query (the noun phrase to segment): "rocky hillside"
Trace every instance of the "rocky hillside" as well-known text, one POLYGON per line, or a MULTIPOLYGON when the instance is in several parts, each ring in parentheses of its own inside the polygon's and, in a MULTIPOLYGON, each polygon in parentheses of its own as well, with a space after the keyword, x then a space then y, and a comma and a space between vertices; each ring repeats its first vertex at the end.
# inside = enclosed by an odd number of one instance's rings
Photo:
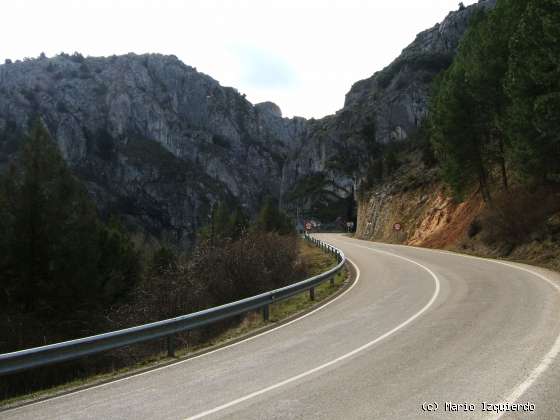
MULTIPOLYGON (((381 146, 394 143, 402 143, 415 134, 426 116, 431 85, 436 75, 449 66, 457 50, 460 40, 467 28, 470 19, 477 10, 494 8, 497 0, 481 0, 476 4, 451 13, 440 23, 417 35, 416 39, 388 66, 367 79, 356 82, 346 96, 344 107, 335 114, 310 124, 305 144, 314 151, 313 155, 320 157, 316 169, 321 171, 322 178, 318 179, 317 172, 313 171, 306 177, 296 177, 301 191, 306 191, 307 206, 324 207, 333 191, 338 194, 355 193, 363 187, 369 165, 378 155, 381 146)), ((363 203, 359 203, 359 208, 363 208, 363 203)))
POLYGON ((140 231, 185 245, 191 243, 194 232, 208 221, 210 206, 218 200, 230 200, 254 212, 265 195, 273 195, 289 212, 301 207, 324 219, 353 216, 352 199, 366 171, 364 163, 377 153, 371 144, 405 140, 416 130, 425 115, 429 86, 435 75, 448 66, 474 10, 480 7, 492 7, 495 0, 481 0, 479 4, 449 14, 443 22, 424 32, 390 65, 370 78, 356 83, 347 95, 344 109, 320 120, 283 119, 280 109, 272 102, 252 105, 236 89, 221 86, 217 81, 184 64, 173 56, 130 54, 105 58, 62 54, 52 58, 41 58, 0 64, 0 169, 12 159, 22 136, 35 118, 41 118, 75 172, 85 181, 102 214, 119 214, 140 231))
POLYGON ((285 164, 297 150, 308 129, 304 119, 283 119, 277 106, 269 103, 254 106, 233 88, 222 87, 217 81, 184 64, 172 56, 130 54, 105 58, 85 58, 75 53, 0 65, 0 162, 8 162, 17 148, 21 135, 36 117, 40 117, 56 140, 64 156, 78 175, 84 180, 102 212, 124 215, 134 225, 154 234, 162 233, 171 240, 187 243, 198 226, 207 222, 210 204, 218 200, 231 199, 251 211, 266 194, 279 196, 285 180, 285 164))
MULTIPOLYGON (((430 100, 429 129, 423 126, 406 141, 392 141, 393 147, 384 150, 384 173, 360 193, 357 236, 362 238, 457 250, 481 255, 519 260, 558 269, 560 265, 560 203, 558 135, 560 125, 558 119, 560 88, 557 61, 560 51, 555 41, 560 34, 560 15, 552 2, 540 0, 501 0, 491 12, 474 21, 461 44, 451 66, 433 87, 433 96, 430 100)), ((397 67, 404 58, 400 58, 376 78, 383 80, 383 73, 397 67)), ((378 135, 383 136, 383 128, 378 126, 378 135)), ((383 110, 387 102, 382 102, 378 108, 383 110)), ((487 7, 492 3, 478 3, 487 7)))
POLYGON ((382 71, 375 73, 372 77, 355 83, 346 96, 345 105, 341 112, 347 114, 352 121, 351 126, 359 125, 366 116, 373 116, 375 120, 376 140, 383 142, 406 139, 415 131, 427 114, 427 108, 430 86, 435 76, 451 64, 459 43, 468 26, 471 16, 479 9, 489 9, 495 6, 497 0, 480 0, 479 3, 458 11, 452 12, 440 23, 418 35, 414 41, 402 51, 401 55, 382 71))

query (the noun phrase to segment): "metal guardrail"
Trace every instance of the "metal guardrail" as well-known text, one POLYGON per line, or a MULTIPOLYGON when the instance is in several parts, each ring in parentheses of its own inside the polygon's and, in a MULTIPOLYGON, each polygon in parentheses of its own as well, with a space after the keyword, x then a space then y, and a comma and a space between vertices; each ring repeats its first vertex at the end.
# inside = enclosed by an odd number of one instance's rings
POLYGON ((328 279, 334 284, 334 277, 344 266, 346 259, 342 251, 306 234, 305 239, 337 257, 338 264, 333 268, 323 273, 294 284, 234 302, 178 317, 88 337, 23 350, 4 354, 0 354, 0 375, 4 375, 86 356, 97 353, 159 338, 167 337, 167 350, 169 356, 174 356, 174 334, 186 331, 254 310, 262 308, 264 320, 269 320, 269 305, 273 303, 309 290, 311 300, 315 297, 315 287, 328 279))

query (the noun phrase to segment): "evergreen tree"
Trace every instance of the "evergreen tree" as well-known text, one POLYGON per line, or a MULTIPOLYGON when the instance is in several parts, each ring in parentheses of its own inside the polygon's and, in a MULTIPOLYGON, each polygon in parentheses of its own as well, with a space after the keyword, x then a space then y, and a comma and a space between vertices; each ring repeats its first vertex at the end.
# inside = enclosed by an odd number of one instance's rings
POLYGON ((212 217, 214 239, 227 239, 231 238, 230 212, 229 208, 224 202, 220 202, 214 209, 212 217))
POLYGON ((560 104, 560 0, 533 0, 528 2, 527 7, 511 39, 509 67, 506 82, 507 92, 511 101, 508 122, 509 130, 515 162, 524 177, 537 182, 560 181, 560 104))
POLYGON ((294 232, 294 225, 288 216, 283 212, 279 210, 275 202, 271 197, 267 197, 264 201, 255 223, 255 229, 259 231, 268 232, 276 232, 280 234, 289 234, 294 232))
POLYGON ((150 271, 155 274, 164 274, 168 271, 172 271, 176 269, 177 265, 177 257, 173 251, 169 248, 165 246, 161 246, 152 256, 150 266, 150 271))
POLYGON ((504 82, 508 68, 508 62, 510 55, 510 40, 527 5, 527 0, 500 0, 493 11, 487 13, 481 12, 472 17, 469 29, 462 40, 457 54, 452 65, 443 75, 436 87, 431 103, 431 115, 432 141, 442 166, 443 177, 460 197, 474 182, 478 182, 480 191, 486 201, 490 201, 490 176, 498 167, 504 189, 508 188, 509 180, 507 159, 510 148, 508 133, 509 120, 506 111, 509 105, 509 99, 504 89, 504 82))
POLYGON ((229 223, 230 227, 231 237, 233 240, 237 240, 241 238, 248 228, 249 222, 247 217, 244 213, 240 207, 236 207, 235 211, 233 213, 230 218, 229 223))
POLYGON ((484 144, 479 133, 473 129, 472 122, 476 120, 477 106, 469 92, 465 77, 465 69, 463 61, 456 59, 441 81, 437 89, 438 93, 432 101, 431 110, 432 142, 439 161, 441 165, 443 179, 450 185, 457 196, 462 197, 467 190, 473 183, 478 182, 480 190, 485 200, 490 200, 488 185, 488 173, 484 144))
POLYGON ((107 228, 99 222, 95 208, 83 186, 70 172, 45 128, 38 122, 32 128, 30 134, 25 140, 20 158, 0 180, 0 210, 2 231, 0 269, 0 287, 3 291, 1 303, 15 313, 31 313, 49 320, 74 319, 88 316, 88 312, 102 307, 122 295, 131 285, 139 272, 139 257, 127 236, 122 231, 117 235, 114 227, 107 228))

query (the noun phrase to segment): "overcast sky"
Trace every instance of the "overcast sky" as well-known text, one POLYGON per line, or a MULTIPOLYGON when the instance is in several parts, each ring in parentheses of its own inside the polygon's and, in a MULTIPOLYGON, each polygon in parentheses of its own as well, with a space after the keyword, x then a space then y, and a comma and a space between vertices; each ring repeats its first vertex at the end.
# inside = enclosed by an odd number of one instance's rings
MULTIPOLYGON (((416 34, 442 20, 449 11, 458 9, 457 0, 143 0, 1 0, 0 5, 0 37, 2 41, 0 60, 38 56, 42 51, 51 56, 63 51, 69 53, 79 50, 83 55, 102 56, 115 54, 156 52, 176 55, 179 59, 218 80, 222 85, 235 87, 253 103, 269 100, 279 104, 285 116, 321 117, 333 113, 342 107, 345 95, 353 83, 369 76, 391 62, 414 38, 416 34)), ((477 1, 463 1, 467 5, 477 1)))

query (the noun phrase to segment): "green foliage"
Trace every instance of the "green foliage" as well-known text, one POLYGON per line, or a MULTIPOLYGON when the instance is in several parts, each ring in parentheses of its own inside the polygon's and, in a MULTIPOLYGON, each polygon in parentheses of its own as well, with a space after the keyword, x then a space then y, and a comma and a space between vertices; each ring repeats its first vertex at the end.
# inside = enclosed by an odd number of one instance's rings
POLYGON ((214 244, 224 241, 234 241, 239 239, 248 229, 249 225, 249 221, 242 209, 238 206, 230 206, 224 202, 220 202, 212 208, 209 224, 203 227, 198 233, 198 238, 199 242, 204 241, 208 241, 214 244))
MULTIPOLYGON (((140 269, 139 256, 125 232, 114 223, 107 226, 100 223, 94 206, 88 197, 86 190, 70 172, 44 127, 37 122, 26 140, 19 160, 0 180, 0 209, 2 234, 0 238, 0 305, 16 319, 21 316, 34 319, 33 323, 43 322, 51 326, 45 330, 53 333, 58 327, 53 321, 76 323, 84 322, 91 315, 125 295, 137 278, 140 269)), ((17 333, 22 340, 30 325, 23 325, 17 333)), ((68 336, 75 333, 71 328, 56 333, 68 336)), ((0 321, 0 329, 12 328, 16 325, 3 325, 0 321)))
POLYGON ((401 162, 399 158, 399 152, 402 147, 402 143, 396 142, 387 143, 387 144, 377 141, 375 119, 372 117, 365 122, 360 131, 360 135, 366 146, 366 155, 362 157, 362 167, 365 167, 365 176, 362 180, 358 193, 361 195, 391 175, 401 166, 401 162))
POLYGON ((524 177, 534 181, 560 181, 560 0, 534 0, 529 2, 526 10, 510 40, 510 48, 511 52, 506 81, 507 92, 511 102, 508 118, 509 135, 511 139, 514 160, 524 177))
POLYGON ((281 234, 289 234, 294 232, 294 223, 285 213, 280 210, 272 198, 268 197, 265 200, 255 222, 254 228, 256 231, 267 232, 275 232, 281 234))
POLYGON ((386 153, 385 153, 383 161, 386 169, 387 173, 388 176, 392 175, 398 168, 400 165, 400 163, 397 157, 397 153, 395 149, 395 147, 389 147, 386 153))
POLYGON ((171 270, 175 270, 177 267, 177 257, 175 253, 169 248, 164 245, 157 250, 153 253, 150 263, 150 270, 152 273, 161 275, 171 270))
POLYGON ((478 181, 479 189, 487 201, 491 201, 489 184, 498 172, 504 189, 508 189, 510 174, 541 180, 557 180, 559 173, 560 142, 559 138, 560 120, 557 116, 560 109, 559 66, 560 2, 553 0, 542 2, 534 0, 500 0, 493 11, 487 14, 479 13, 473 17, 468 31, 461 42, 458 53, 452 65, 436 84, 430 107, 431 140, 442 168, 443 178, 460 197, 478 181))
POLYGON ((238 205, 229 218, 229 222, 228 227, 230 235, 233 240, 237 240, 243 236, 247 230, 249 225, 249 219, 243 211, 238 205))
POLYGON ((70 57, 69 55, 71 61, 78 63, 83 63, 85 60, 84 56, 78 52, 74 52, 70 57))
POLYGON ((141 257, 139 251, 137 250, 128 233, 116 218, 112 218, 107 225, 100 224, 98 231, 98 246, 100 250, 100 256, 98 262, 98 275, 102 282, 104 302, 113 303, 127 294, 139 279, 141 270, 141 257))
POLYGON ((430 119, 425 119, 427 120, 423 120, 421 124, 416 131, 410 138, 412 145, 420 150, 421 156, 422 161, 426 168, 432 168, 437 164, 437 160, 435 154, 430 138, 431 129, 430 124, 430 119))
POLYGON ((481 140, 480 132, 474 131, 472 122, 476 119, 477 108, 474 98, 470 95, 465 76, 465 67, 462 61, 456 60, 442 81, 437 94, 432 103, 431 117, 433 130, 432 141, 436 153, 441 165, 443 179, 453 188, 456 194, 461 197, 469 186, 478 179, 482 188, 487 188, 486 181, 487 173, 484 144, 481 140))
POLYGON ((310 175, 299 180, 293 189, 289 194, 289 199, 291 200, 304 199, 325 190, 328 185, 328 181, 324 173, 314 173, 310 175))

